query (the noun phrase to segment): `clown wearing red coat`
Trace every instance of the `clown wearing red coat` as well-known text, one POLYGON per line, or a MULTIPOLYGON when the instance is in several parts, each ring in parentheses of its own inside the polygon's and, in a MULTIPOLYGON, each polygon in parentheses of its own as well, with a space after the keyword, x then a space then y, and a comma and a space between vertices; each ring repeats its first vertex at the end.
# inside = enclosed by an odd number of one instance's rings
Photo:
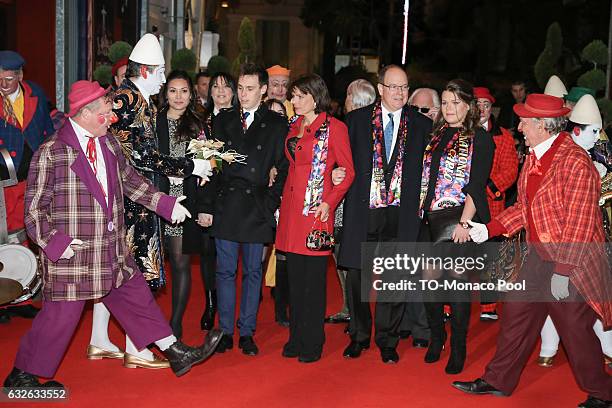
POLYGON ((605 371, 602 361, 600 344, 592 328, 598 315, 606 329, 612 327, 612 280, 605 252, 602 220, 598 205, 600 193, 600 178, 588 154, 571 140, 570 135, 563 131, 568 110, 560 98, 541 94, 530 94, 524 104, 515 105, 514 110, 520 117, 519 129, 525 136, 531 151, 519 178, 517 203, 500 214, 487 225, 472 223, 471 238, 478 243, 498 235, 512 235, 524 228, 531 247, 518 279, 526 279, 526 291, 520 295, 510 295, 505 305, 495 357, 487 366, 483 377, 470 382, 453 382, 454 387, 467 393, 478 394, 510 395, 517 387, 521 373, 533 350, 546 317, 550 314, 564 344, 572 371, 580 388, 588 393, 588 398, 579 407, 609 407, 612 403, 612 378, 605 371), (537 298, 527 297, 534 294, 537 298))

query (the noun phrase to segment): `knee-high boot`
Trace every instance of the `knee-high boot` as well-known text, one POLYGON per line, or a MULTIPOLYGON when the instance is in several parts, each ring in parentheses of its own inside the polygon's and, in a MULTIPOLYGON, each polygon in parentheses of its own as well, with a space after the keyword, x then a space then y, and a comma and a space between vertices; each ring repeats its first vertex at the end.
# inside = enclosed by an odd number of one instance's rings
POLYGON ((444 348, 445 341, 447 336, 444 325, 444 313, 443 315, 444 304, 439 302, 425 302, 424 305, 431 334, 429 347, 425 355, 424 360, 427 363, 432 363, 438 361, 441 353, 444 348))
POLYGON ((445 371, 449 374, 459 374, 463 369, 466 356, 466 342, 470 316, 471 307, 471 303, 467 302, 453 302, 451 305, 452 314, 451 325, 451 352, 445 371))

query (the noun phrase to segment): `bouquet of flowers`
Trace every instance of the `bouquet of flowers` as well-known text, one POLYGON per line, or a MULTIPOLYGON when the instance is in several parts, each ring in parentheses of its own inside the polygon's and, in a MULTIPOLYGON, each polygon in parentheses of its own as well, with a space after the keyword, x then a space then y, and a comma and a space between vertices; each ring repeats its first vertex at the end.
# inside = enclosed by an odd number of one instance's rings
POLYGON ((206 139, 197 139, 192 139, 188 145, 187 152, 193 154, 195 158, 199 159, 210 160, 214 167, 221 169, 223 161, 224 161, 230 164, 235 162, 237 163, 246 164, 247 156, 239 153, 234 150, 223 150, 224 142, 218 140, 206 139))

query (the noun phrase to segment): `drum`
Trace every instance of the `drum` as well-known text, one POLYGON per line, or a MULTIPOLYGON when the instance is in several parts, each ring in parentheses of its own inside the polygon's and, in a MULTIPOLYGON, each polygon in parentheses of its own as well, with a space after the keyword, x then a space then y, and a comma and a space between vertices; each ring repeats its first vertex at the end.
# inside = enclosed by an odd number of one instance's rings
POLYGON ((34 254, 27 248, 21 245, 11 244, 6 245, 0 245, 0 278, 5 278, 12 279, 20 283, 23 288, 22 295, 11 302, 13 304, 20 303, 33 297, 40 288, 42 284, 42 280, 38 272, 38 261, 34 254))

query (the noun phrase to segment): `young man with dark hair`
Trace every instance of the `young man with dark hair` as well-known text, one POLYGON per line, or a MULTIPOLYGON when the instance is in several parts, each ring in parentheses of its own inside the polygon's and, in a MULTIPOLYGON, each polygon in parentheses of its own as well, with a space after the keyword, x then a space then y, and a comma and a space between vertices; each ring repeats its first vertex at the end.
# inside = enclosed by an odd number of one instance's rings
POLYGON ((238 98, 241 105, 220 112, 214 122, 213 135, 225 143, 225 148, 234 150, 247 156, 246 162, 227 165, 221 171, 211 234, 215 237, 217 253, 217 286, 219 321, 224 335, 217 352, 224 352, 233 347, 234 320, 236 303, 236 274, 239 252, 242 248, 242 272, 243 278, 240 314, 237 325, 240 331, 239 346, 244 354, 257 355, 258 349, 253 339, 259 302, 262 273, 261 260, 265 244, 274 241, 276 223, 274 213, 280 203, 280 197, 289 166, 284 154, 284 143, 288 128, 286 119, 265 107, 261 102, 266 93, 268 76, 265 70, 252 64, 246 64, 241 67, 238 83, 238 98), (269 187, 269 173, 274 166, 278 171, 275 182, 269 187))

